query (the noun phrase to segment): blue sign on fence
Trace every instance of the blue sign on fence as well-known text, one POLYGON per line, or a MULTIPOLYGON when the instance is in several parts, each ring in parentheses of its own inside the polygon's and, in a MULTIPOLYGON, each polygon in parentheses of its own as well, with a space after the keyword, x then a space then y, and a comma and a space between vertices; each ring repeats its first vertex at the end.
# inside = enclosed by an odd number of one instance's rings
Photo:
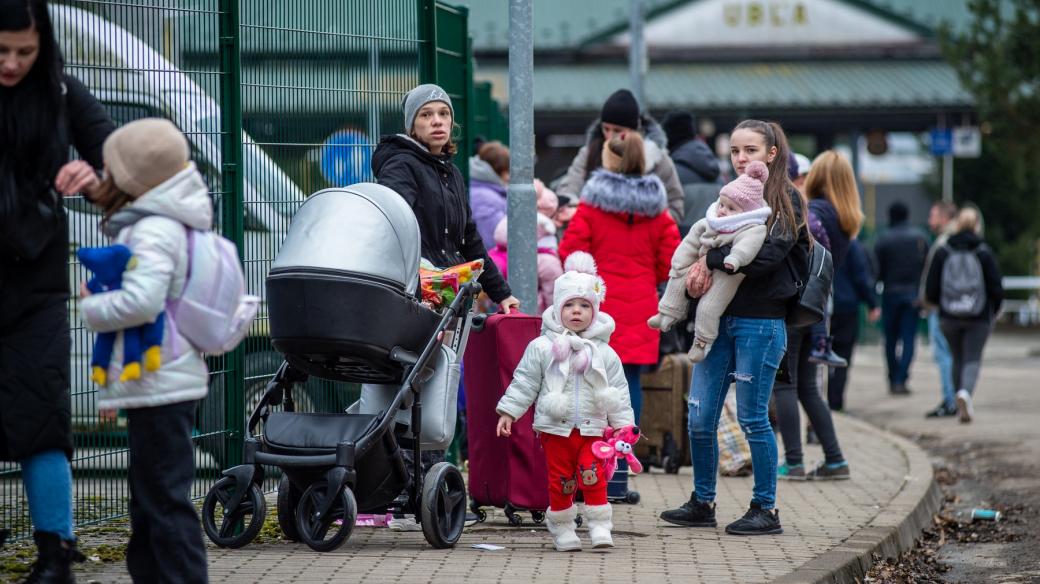
POLYGON ((371 157, 374 147, 367 136, 359 130, 348 129, 334 132, 322 145, 320 167, 322 175, 332 185, 341 187, 360 182, 371 180, 371 157))
POLYGON ((930 152, 936 156, 945 156, 953 153, 953 138, 951 129, 933 129, 930 133, 931 141, 930 152))

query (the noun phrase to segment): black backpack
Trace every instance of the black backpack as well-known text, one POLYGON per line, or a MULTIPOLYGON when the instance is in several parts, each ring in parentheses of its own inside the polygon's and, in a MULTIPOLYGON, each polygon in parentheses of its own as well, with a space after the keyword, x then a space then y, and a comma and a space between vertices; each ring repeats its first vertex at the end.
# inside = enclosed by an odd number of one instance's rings
POLYGON ((799 277, 800 270, 796 270, 789 254, 788 263, 795 281, 797 291, 787 311, 786 322, 788 326, 799 328, 815 324, 825 319, 832 290, 833 272, 833 263, 831 254, 821 243, 813 242, 808 255, 808 275, 804 280, 799 277))

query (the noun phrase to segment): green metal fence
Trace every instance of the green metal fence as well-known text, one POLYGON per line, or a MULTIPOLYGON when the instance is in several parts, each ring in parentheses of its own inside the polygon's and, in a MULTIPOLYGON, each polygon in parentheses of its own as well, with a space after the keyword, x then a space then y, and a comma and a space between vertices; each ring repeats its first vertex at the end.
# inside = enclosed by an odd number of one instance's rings
MULTIPOLYGON (((372 179, 369 160, 381 134, 402 132, 401 98, 406 91, 420 82, 439 82, 451 95, 460 129, 458 164, 465 172, 472 139, 473 65, 465 10, 432 0, 72 0, 52 3, 51 12, 69 73, 83 80, 119 124, 153 115, 173 120, 189 137, 194 160, 210 184, 221 233, 239 243, 249 291, 264 297, 264 279, 295 211, 310 192, 372 179)), ((93 336, 81 326, 75 298, 69 304, 73 343, 71 392, 76 451, 73 464, 77 527, 125 515, 128 497, 125 416, 101 417, 96 410, 96 389, 90 384, 87 367, 93 336)), ((236 352, 210 360, 210 396, 199 405, 195 439, 198 476, 192 495, 200 498, 221 469, 240 461, 245 417, 282 359, 267 340, 266 310, 262 310, 251 335, 236 352)), ((20 538, 30 535, 30 527, 17 464, 0 463, 0 523, 20 538)), ((312 380, 295 395, 299 410, 339 411, 357 397, 356 386, 312 380)), ((78 246, 105 245, 96 227, 101 216, 84 200, 69 200, 71 259, 78 246)), ((70 261, 70 282, 75 290, 87 273, 74 261, 70 261)))

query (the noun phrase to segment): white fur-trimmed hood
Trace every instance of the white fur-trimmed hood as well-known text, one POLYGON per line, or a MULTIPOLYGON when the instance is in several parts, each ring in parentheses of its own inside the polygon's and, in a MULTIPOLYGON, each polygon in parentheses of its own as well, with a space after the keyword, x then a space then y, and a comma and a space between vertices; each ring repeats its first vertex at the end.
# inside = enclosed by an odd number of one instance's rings
POLYGON ((648 174, 640 176, 624 175, 603 169, 596 169, 581 190, 581 201, 608 212, 617 213, 629 213, 646 217, 655 217, 668 208, 668 201, 665 186, 656 174, 648 174))

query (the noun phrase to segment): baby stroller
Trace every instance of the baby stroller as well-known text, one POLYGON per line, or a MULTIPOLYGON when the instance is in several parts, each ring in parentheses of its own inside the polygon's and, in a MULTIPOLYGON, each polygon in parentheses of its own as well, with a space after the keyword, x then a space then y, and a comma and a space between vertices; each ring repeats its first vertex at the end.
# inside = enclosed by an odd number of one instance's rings
MULTIPOLYGON (((462 474, 450 463, 437 463, 423 477, 420 450, 451 441, 455 420, 431 442, 423 425, 435 426, 440 412, 422 413, 431 382, 458 385, 458 359, 468 334, 468 311, 481 287, 474 282, 461 287, 455 299, 439 314, 418 301, 420 238, 416 219, 404 200, 391 189, 365 182, 344 188, 327 189, 310 196, 296 215, 266 282, 271 342, 286 357, 248 420, 243 463, 227 470, 208 492, 202 508, 204 531, 217 546, 236 548, 253 541, 265 521, 266 505, 262 489, 265 465, 278 467, 282 472, 277 501, 277 521, 288 538, 302 541, 316 551, 334 550, 350 536, 358 513, 414 513, 428 542, 436 548, 454 547, 464 527, 467 496, 462 474), (325 379, 365 384, 361 401, 343 413, 296 413, 291 388, 312 375, 325 379), (401 448, 413 450, 412 472, 407 471, 401 448)), ((447 399, 455 411, 454 391, 447 399)))

